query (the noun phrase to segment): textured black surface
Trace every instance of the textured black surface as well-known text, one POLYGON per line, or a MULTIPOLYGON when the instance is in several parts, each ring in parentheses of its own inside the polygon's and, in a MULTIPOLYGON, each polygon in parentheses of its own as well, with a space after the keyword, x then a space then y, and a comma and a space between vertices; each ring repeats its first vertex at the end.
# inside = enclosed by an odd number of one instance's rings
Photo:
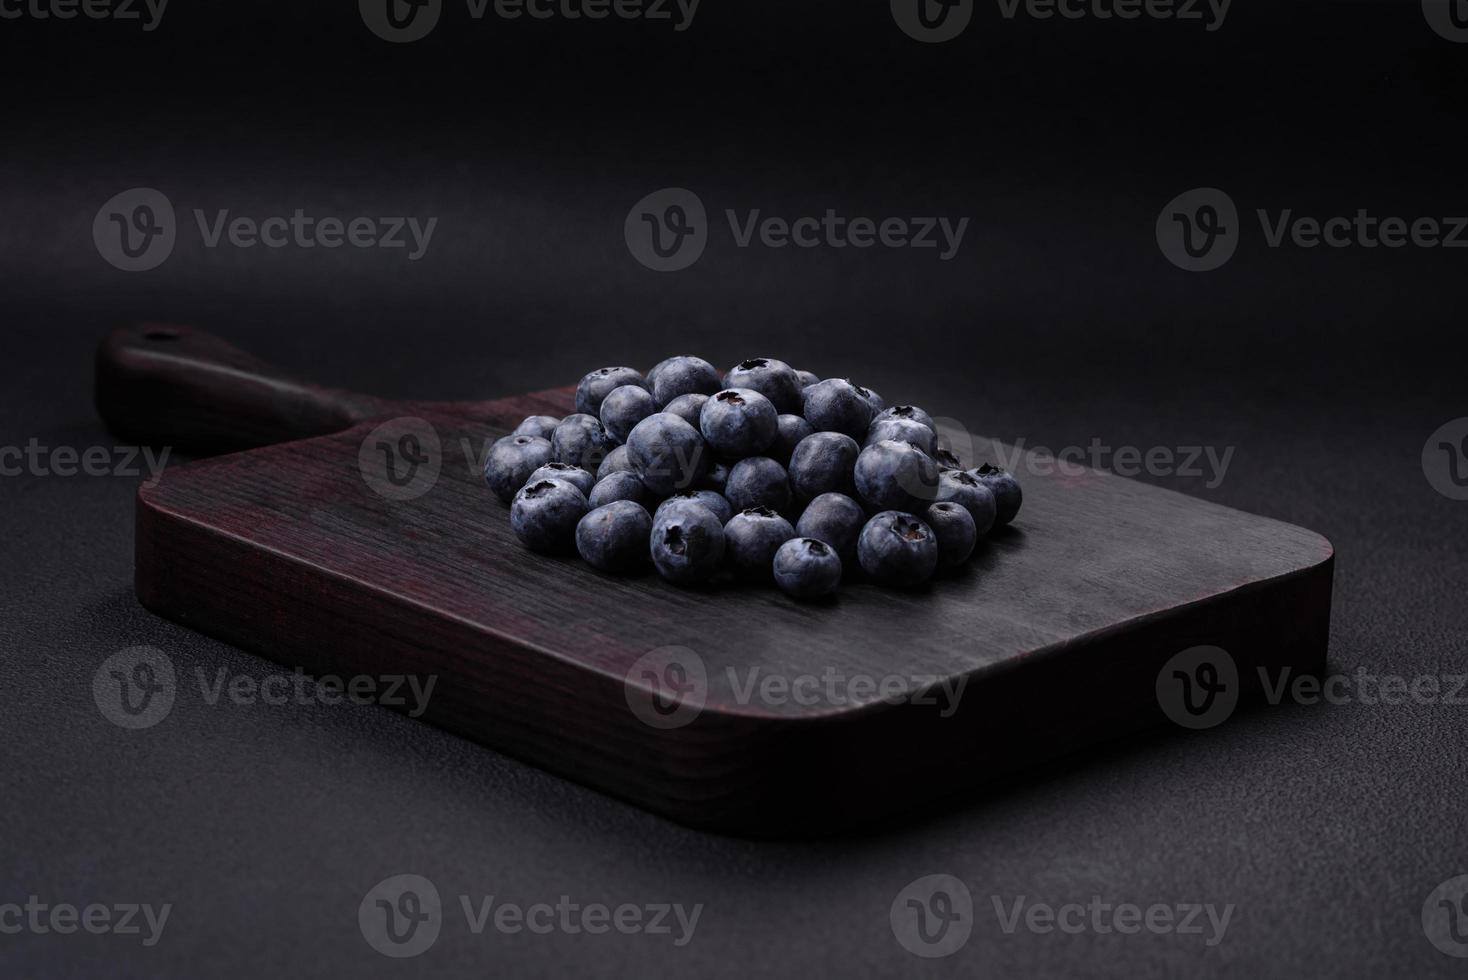
MULTIPOLYGON (((1225 187, 1242 207, 1414 216, 1462 214, 1460 102, 1468 51, 1427 31, 1416 3, 1238 4, 1216 36, 1154 24, 997 24, 948 46, 920 47, 895 34, 884 7, 709 2, 680 39, 629 25, 484 25, 399 50, 301 4, 238 21, 180 4, 157 33, 119 37, 106 24, 1 22, 4 144, 0 149, 0 446, 109 444, 90 409, 90 352, 107 327, 136 318, 190 321, 329 383, 392 396, 485 397, 558 385, 603 362, 645 364, 686 349, 722 364, 765 353, 908 397, 998 437, 1035 444, 1235 447, 1225 479, 1156 477, 1163 485, 1320 531, 1338 549, 1330 668, 1409 677, 1467 672, 1468 506, 1433 492, 1419 466, 1424 441, 1442 423, 1463 415, 1462 251, 1243 249, 1219 272, 1188 276, 1159 255, 1152 227, 1162 203, 1196 185, 1225 187), (107 197, 139 184, 160 187, 182 208, 440 216, 434 249, 418 264, 377 253, 185 249, 152 273, 124 274, 102 263, 89 241, 93 215, 107 197), (675 183, 695 189, 712 208, 973 216, 961 257, 743 250, 721 240, 689 271, 658 276, 628 256, 621 225, 632 201, 675 183)), ((159 946, 143 949, 134 936, 0 934, 0 972, 7 976, 810 976, 906 972, 964 976, 1455 976, 1463 969, 1423 937, 1421 906, 1437 883, 1468 872, 1468 705, 1349 705, 1263 709, 1205 734, 1171 733, 1107 748, 983 797, 865 835, 802 845, 741 842, 685 830, 383 709, 207 705, 194 693, 153 729, 128 733, 101 717, 90 684, 104 658, 135 643, 158 646, 181 668, 265 676, 272 666, 142 612, 131 594, 132 479, 25 475, 0 478, 4 588, 0 595, 0 901, 175 903, 159 946), (355 910, 370 886, 400 871, 428 876, 444 893, 536 901, 705 903, 692 944, 652 936, 469 935, 458 920, 423 957, 392 962, 363 942, 355 910), (1003 934, 989 896, 1061 902, 1236 903, 1226 940, 1209 949, 1198 936, 1003 934), (887 910, 907 882, 937 872, 964 879, 979 911, 970 942, 950 959, 922 963, 893 940, 887 910)))

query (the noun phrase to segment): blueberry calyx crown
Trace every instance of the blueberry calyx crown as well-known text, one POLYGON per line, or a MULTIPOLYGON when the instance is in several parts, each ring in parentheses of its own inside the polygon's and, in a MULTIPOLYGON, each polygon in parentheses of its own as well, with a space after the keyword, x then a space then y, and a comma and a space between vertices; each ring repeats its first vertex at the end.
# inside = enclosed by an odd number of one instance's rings
POLYGON ((959 470, 951 471, 950 479, 963 485, 968 486, 977 486, 978 482, 973 476, 966 472, 959 470))
POLYGON ((664 544, 670 553, 677 555, 683 555, 687 549, 682 526, 674 524, 667 527, 664 533, 664 544))
POLYGON ((744 400, 742 396, 738 392, 731 389, 727 389, 715 395, 715 400, 735 404, 743 404, 744 400))
POLYGON ((946 449, 939 448, 935 451, 934 456, 935 461, 952 469, 961 469, 961 462, 957 455, 946 449))
POLYGON ((892 410, 892 415, 899 418, 908 419, 914 417, 914 407, 909 405, 897 405, 892 410))
POLYGON ((984 475, 999 474, 1007 472, 1001 468, 993 466, 987 462, 977 468, 977 472, 984 475))
POLYGON ((813 555, 822 556, 826 555, 830 550, 826 544, 816 539, 806 538, 803 542, 805 549, 813 555))
POLYGON ((861 397, 866 398, 870 396, 871 392, 862 386, 855 383, 847 379, 848 382, 861 397))
POLYGON ((776 512, 767 506, 763 505, 747 508, 741 512, 745 515, 763 518, 773 518, 778 516, 776 512))
POLYGON ((764 367, 768 365, 768 359, 762 358, 752 358, 741 362, 738 366, 739 370, 749 371, 758 368, 764 367))
POLYGON ((911 541, 918 541, 926 538, 927 532, 924 526, 916 520, 904 515, 900 515, 893 520, 892 527, 893 532, 905 539, 911 541))
POLYGON ((549 480, 543 480, 531 486, 524 489, 524 493, 527 498, 533 498, 541 496, 547 491, 554 489, 557 485, 556 482, 549 480))

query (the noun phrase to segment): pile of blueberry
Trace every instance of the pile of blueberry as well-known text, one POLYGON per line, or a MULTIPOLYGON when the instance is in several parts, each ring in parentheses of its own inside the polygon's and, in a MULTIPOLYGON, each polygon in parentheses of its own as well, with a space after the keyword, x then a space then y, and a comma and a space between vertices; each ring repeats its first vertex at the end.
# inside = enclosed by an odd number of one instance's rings
POLYGON ((747 579, 774 580, 789 593, 805 598, 829 594, 858 567, 875 582, 912 587, 968 559, 982 535, 1015 519, 1023 495, 1012 474, 987 464, 968 470, 940 442, 931 416, 913 405, 886 407, 875 392, 842 379, 821 379, 769 357, 745 360, 724 375, 700 357, 680 356, 663 361, 645 376, 628 367, 603 367, 584 376, 576 389, 576 413, 561 419, 532 415, 492 447, 485 465, 486 482, 511 509, 511 527, 526 547, 541 553, 578 553, 598 570, 634 574, 652 563, 663 577, 678 584, 704 583, 727 571, 747 579))

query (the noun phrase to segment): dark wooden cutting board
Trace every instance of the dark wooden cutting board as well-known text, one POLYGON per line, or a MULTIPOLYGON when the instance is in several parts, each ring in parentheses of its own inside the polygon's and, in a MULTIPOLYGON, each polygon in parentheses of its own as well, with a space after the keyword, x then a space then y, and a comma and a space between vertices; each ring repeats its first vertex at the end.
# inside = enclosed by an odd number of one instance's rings
POLYGON ((474 457, 527 414, 571 412, 572 389, 469 403, 397 403, 296 383, 209 335, 179 327, 142 326, 113 333, 98 352, 98 408, 118 436, 201 453, 242 450, 169 469, 137 498, 136 589, 147 609, 284 664, 318 674, 417 674, 437 677, 425 720, 692 825, 757 836, 818 833, 881 817, 1141 727, 1166 723, 1155 689, 1160 668, 1176 653, 1199 644, 1222 647, 1234 658, 1245 698, 1257 690, 1256 667, 1319 671, 1327 645, 1333 559, 1330 543, 1310 531, 1100 472, 1024 476, 1025 506, 1014 526, 992 538, 967 571, 914 594, 850 583, 832 603, 802 604, 770 588, 679 589, 654 576, 611 578, 574 559, 532 555, 513 539, 506 510, 484 486, 474 457), (423 435, 412 451, 436 478, 380 493, 411 470, 395 451, 404 432, 423 435), (799 679, 850 698, 797 703, 781 685, 799 679), (865 681, 907 685, 917 698, 883 700, 865 681), (750 680, 776 685, 765 696, 747 694, 750 680))

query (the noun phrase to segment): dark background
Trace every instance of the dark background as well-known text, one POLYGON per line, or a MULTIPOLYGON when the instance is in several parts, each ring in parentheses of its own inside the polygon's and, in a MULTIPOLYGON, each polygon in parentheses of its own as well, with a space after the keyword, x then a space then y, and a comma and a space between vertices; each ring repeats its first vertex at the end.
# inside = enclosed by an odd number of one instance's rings
MULTIPOLYGON (((694 351, 720 364, 766 354, 924 404, 987 434, 1039 444, 1235 447, 1227 479, 1143 478, 1323 532, 1338 548, 1330 669, 1412 675, 1463 672, 1467 507, 1432 491, 1419 462, 1424 441, 1463 407, 1463 251, 1265 248, 1253 210, 1415 217, 1465 214, 1462 111, 1468 51, 1433 34, 1416 2, 1234 3, 1221 30, 1172 21, 1006 21, 987 3, 958 40, 923 46, 898 31, 885 3, 704 0, 689 31, 641 21, 472 21, 452 2, 430 38, 391 46, 366 31, 352 3, 171 4, 155 32, 121 22, 0 20, 1 445, 111 445, 90 404, 90 353, 107 327, 140 318, 192 323, 320 381, 386 395, 473 399, 570 383, 590 368, 694 351), (970 230, 955 261, 926 252, 736 249, 722 226, 693 268, 661 276, 635 263, 621 236, 626 211, 645 194, 674 184, 695 190, 712 212, 968 216, 970 230), (101 203, 133 186, 158 187, 181 213, 438 216, 429 254, 412 264, 400 252, 203 249, 190 226, 161 268, 129 275, 102 262, 90 236, 101 203), (1199 185, 1226 189, 1245 216, 1245 240, 1222 270, 1189 275, 1163 259, 1152 228, 1164 203, 1199 185)), ((1117 745, 895 825, 823 843, 751 843, 689 831, 382 709, 179 705, 156 729, 125 733, 100 717, 90 693, 92 671, 118 648, 150 643, 182 663, 264 677, 273 667, 143 612, 131 594, 131 478, 3 477, 5 645, 0 651, 0 901, 175 903, 159 947, 118 936, 0 935, 0 971, 9 976, 645 975, 790 976, 904 971, 961 975, 1447 975, 1462 968, 1423 938, 1421 903, 1437 883, 1468 871, 1465 707, 1352 705, 1269 709, 1200 736, 1171 731, 1117 745), (694 943, 681 950, 656 937, 444 935, 422 958, 390 962, 362 942, 355 905, 377 880, 405 870, 431 877, 443 892, 547 900, 705 903, 694 943), (1038 901, 1235 902, 1234 923, 1216 949, 1190 936, 1003 935, 988 908, 991 893, 1038 901), (951 959, 925 963, 897 945, 886 922, 890 901, 909 880, 940 871, 966 880, 980 909, 971 941, 951 959)), ((900 794, 901 772, 873 776, 900 794)))

